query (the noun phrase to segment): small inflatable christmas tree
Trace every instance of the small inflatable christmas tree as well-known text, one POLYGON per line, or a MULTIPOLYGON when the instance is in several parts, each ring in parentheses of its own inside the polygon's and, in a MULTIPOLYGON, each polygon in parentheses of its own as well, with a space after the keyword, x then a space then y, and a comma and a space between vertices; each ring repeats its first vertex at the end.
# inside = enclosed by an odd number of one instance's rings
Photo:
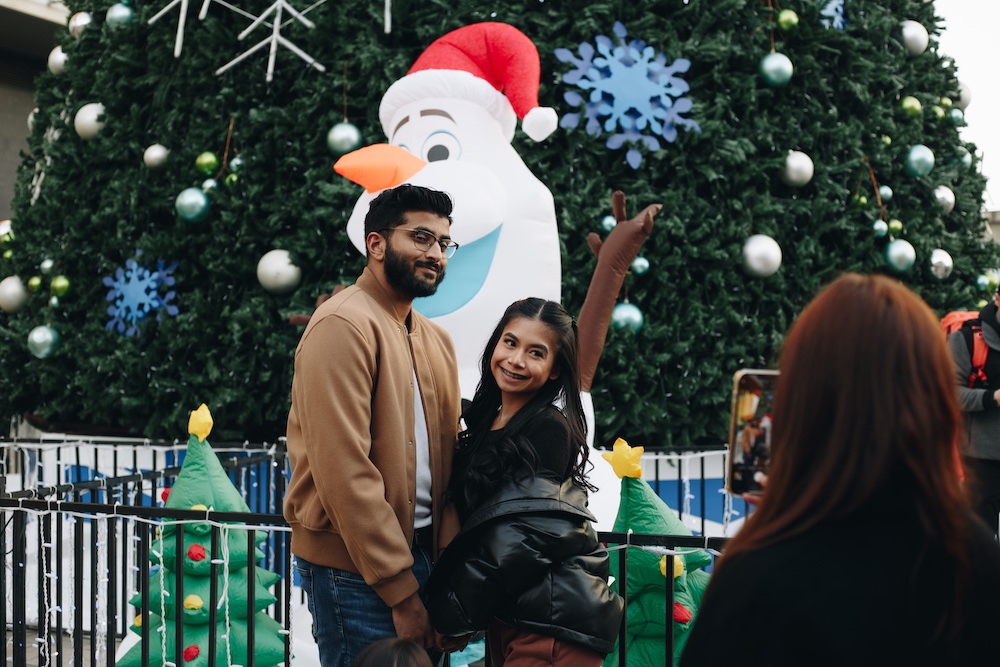
MULTIPOLYGON (((628 663, 631 667, 660 667, 668 662, 664 639, 666 635, 666 557, 648 551, 633 549, 628 554, 628 624, 626 632, 628 663)), ((603 454, 621 480, 621 498, 613 532, 625 533, 691 536, 691 532, 642 477, 641 458, 643 447, 631 447, 620 437, 614 444, 612 452, 603 454)), ((674 558, 674 603, 673 608, 674 664, 678 662, 710 575, 701 569, 711 563, 711 555, 698 549, 674 558)), ((619 663, 618 644, 606 659, 602 667, 616 667, 619 663)), ((611 552, 611 573, 617 573, 619 552, 611 552)), ((612 587, 617 591, 619 584, 616 580, 612 587)))
MULTIPOLYGON (((140 635, 143 623, 148 627, 150 664, 162 664, 164 660, 180 667, 203 667, 209 664, 209 637, 214 633, 216 641, 215 665, 243 665, 248 663, 248 539, 244 529, 223 529, 220 540, 220 558, 225 555, 225 562, 217 567, 217 589, 220 600, 215 627, 210 627, 212 525, 206 522, 165 525, 152 544, 150 558, 153 568, 148 586, 150 616, 147 620, 138 615, 130 629, 140 635), (180 579, 183 587, 182 656, 176 656, 177 617, 175 597, 180 579), (183 547, 185 554, 182 571, 176 571, 179 529, 183 529, 183 547)), ((211 510, 223 512, 250 512, 249 508, 230 480, 206 438, 213 424, 209 409, 203 403, 190 417, 188 429, 190 434, 187 452, 182 468, 166 500, 167 508, 211 510)), ((255 665, 269 666, 284 662, 286 637, 280 624, 264 612, 277 599, 268 591, 281 577, 276 573, 254 566, 253 660, 255 665)), ((119 667, 138 667, 141 663, 141 644, 137 643, 118 660, 119 667)), ((266 539, 266 533, 256 531, 254 542, 258 545, 266 539)), ((141 607, 141 593, 129 600, 133 606, 141 607)), ((265 555, 255 548, 255 561, 265 555)))

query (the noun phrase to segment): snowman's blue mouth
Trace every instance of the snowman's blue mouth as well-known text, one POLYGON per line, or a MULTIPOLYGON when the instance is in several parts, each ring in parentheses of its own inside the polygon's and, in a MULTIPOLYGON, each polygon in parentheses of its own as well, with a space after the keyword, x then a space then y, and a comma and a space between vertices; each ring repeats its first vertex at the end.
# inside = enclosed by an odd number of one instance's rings
POLYGON ((495 253, 502 225, 489 234, 471 243, 462 245, 448 264, 445 277, 434 295, 415 299, 413 304, 417 311, 429 318, 441 316, 454 312, 472 300, 481 289, 490 270, 495 253))

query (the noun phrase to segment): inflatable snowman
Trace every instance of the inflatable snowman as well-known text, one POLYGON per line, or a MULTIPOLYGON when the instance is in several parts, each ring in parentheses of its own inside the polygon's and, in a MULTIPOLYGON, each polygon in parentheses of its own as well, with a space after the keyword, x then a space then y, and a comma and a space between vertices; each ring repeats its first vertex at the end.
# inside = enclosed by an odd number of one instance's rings
POLYGON ((560 249, 553 198, 547 187, 535 177, 512 146, 517 118, 522 118, 522 128, 534 141, 542 141, 558 127, 555 110, 538 106, 537 97, 540 73, 538 51, 529 38, 512 26, 499 23, 481 23, 460 28, 439 38, 419 57, 406 76, 391 85, 380 102, 379 117, 389 145, 371 145, 342 157, 335 166, 336 172, 365 187, 348 222, 347 234, 361 253, 365 252, 364 221, 371 200, 382 190, 405 182, 447 192, 455 200, 451 237, 461 247, 448 263, 445 279, 434 296, 416 299, 413 307, 448 330, 455 342, 463 397, 471 400, 480 378, 479 365, 484 346, 508 304, 531 296, 560 301, 561 285, 560 249))

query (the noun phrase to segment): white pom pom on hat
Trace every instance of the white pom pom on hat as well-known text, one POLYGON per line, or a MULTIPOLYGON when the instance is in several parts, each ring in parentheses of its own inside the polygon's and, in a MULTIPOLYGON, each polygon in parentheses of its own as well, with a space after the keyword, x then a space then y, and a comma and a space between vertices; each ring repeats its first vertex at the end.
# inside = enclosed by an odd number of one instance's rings
POLYGON ((522 119, 522 128, 533 141, 542 141, 553 133, 559 124, 555 109, 539 106, 540 63, 537 49, 532 41, 518 29, 508 24, 493 22, 484 22, 463 27, 441 36, 428 47, 409 70, 408 74, 391 85, 383 97, 379 111, 380 120, 387 136, 393 131, 391 125, 397 112, 411 102, 438 97, 463 99, 479 104, 500 123, 508 140, 513 138, 516 121, 515 116, 522 119))

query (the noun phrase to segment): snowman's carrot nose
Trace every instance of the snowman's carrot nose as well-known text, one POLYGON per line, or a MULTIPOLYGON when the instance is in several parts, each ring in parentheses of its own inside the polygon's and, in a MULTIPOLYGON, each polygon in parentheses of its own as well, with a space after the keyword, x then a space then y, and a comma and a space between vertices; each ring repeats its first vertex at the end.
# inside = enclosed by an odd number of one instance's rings
POLYGON ((395 186, 405 182, 429 163, 397 146, 386 144, 375 144, 358 149, 339 158, 333 168, 337 173, 362 186, 370 193, 395 186))

